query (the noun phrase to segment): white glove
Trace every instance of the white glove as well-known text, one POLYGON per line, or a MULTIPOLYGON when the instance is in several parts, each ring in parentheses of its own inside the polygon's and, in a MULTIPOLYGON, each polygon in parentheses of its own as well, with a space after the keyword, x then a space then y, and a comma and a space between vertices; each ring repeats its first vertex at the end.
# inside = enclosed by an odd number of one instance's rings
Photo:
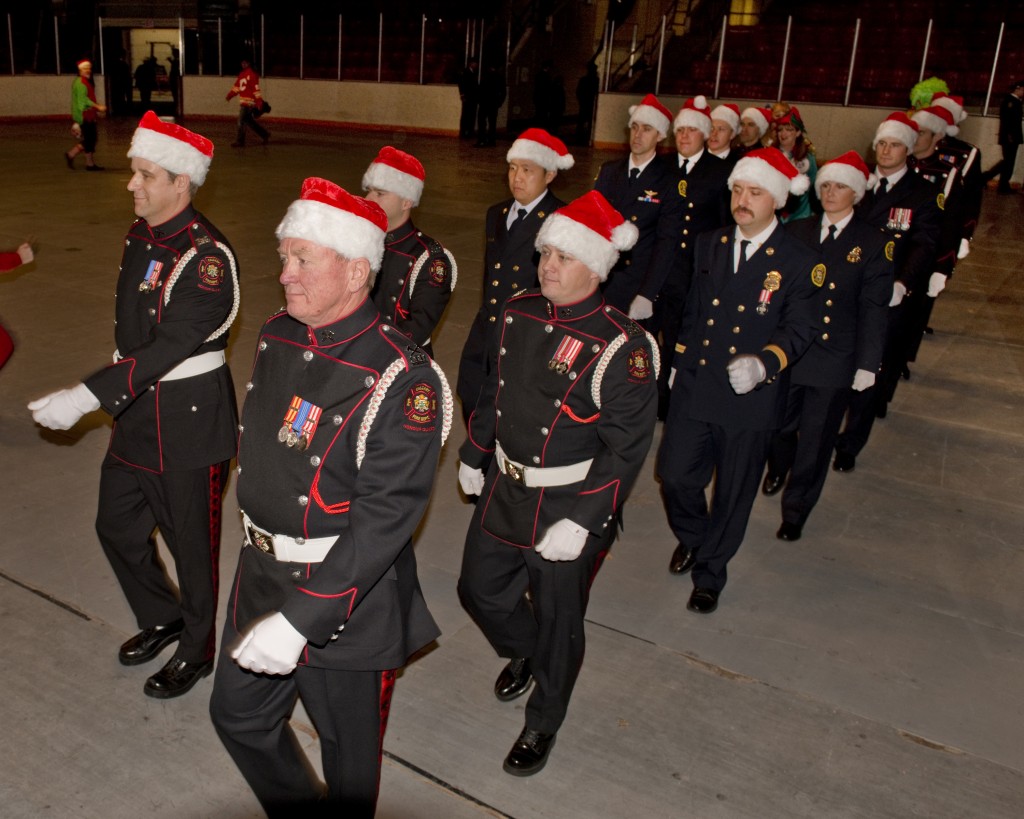
POLYGON ((967 257, 970 252, 970 242, 967 238, 962 238, 960 244, 957 257, 958 259, 962 259, 967 257))
POLYGON ((34 259, 34 253, 31 244, 27 242, 20 245, 17 249, 17 252, 21 260, 22 264, 30 264, 34 259))
POLYGON ((757 356, 747 354, 734 357, 727 366, 729 381, 735 393, 739 395, 745 394, 751 391, 762 381, 766 378, 766 371, 764 365, 757 356))
POLYGON ((875 385, 876 378, 875 373, 862 369, 857 369, 854 375, 852 386, 853 391, 861 392, 875 385))
POLYGON ((906 295, 908 291, 905 285, 901 282, 897 280, 894 283, 892 296, 888 307, 894 307, 898 306, 906 295))
POLYGON ((41 425, 54 430, 68 430, 85 414, 100 408, 100 402, 96 397, 82 382, 73 387, 55 392, 29 403, 27 407, 32 413, 34 420, 41 425))
POLYGON ((944 290, 948 276, 940 273, 933 273, 930 277, 926 296, 935 298, 944 290))
POLYGON ((242 637, 230 655, 240 667, 259 673, 272 674, 287 674, 294 670, 307 642, 306 638, 293 627, 281 612, 276 612, 262 619, 242 637))
POLYGON ((535 551, 545 559, 551 561, 570 561, 579 557, 587 540, 588 530, 568 519, 560 519, 549 528, 540 542, 536 544, 535 551))
POLYGON ((458 476, 460 485, 464 492, 467 496, 480 495, 483 489, 485 480, 483 471, 478 468, 473 468, 463 463, 460 463, 458 476))
POLYGON ((81 127, 78 122, 73 122, 71 128, 71 132, 73 137, 77 140, 82 140, 82 131, 81 127))
POLYGON ((653 305, 652 301, 638 294, 632 301, 629 307, 628 315, 630 319, 637 320, 643 320, 653 317, 653 305))

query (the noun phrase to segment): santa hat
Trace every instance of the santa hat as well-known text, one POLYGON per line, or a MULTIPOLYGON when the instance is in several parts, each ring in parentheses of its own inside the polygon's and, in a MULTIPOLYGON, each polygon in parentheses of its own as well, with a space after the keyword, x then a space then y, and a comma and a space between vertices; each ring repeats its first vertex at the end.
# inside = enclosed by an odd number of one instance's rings
POLYGON ((606 280, 609 272, 618 259, 620 251, 630 250, 636 242, 640 233, 634 224, 624 220, 599 191, 591 191, 556 211, 545 220, 536 237, 535 246, 539 251, 544 245, 558 249, 575 257, 596 273, 602 282, 606 280))
POLYGON ((790 105, 788 110, 780 111, 772 117, 776 125, 790 124, 799 131, 803 132, 806 130, 801 116, 797 107, 790 105))
POLYGON ((959 128, 954 124, 953 114, 945 107, 934 105, 914 112, 911 118, 919 127, 936 134, 955 136, 959 132, 959 128))
POLYGON ((84 67, 92 67, 92 61, 88 58, 84 58, 76 61, 76 67, 80 70, 84 67))
POLYGON ((204 182, 213 157, 214 145, 210 140, 181 126, 163 121, 152 111, 148 111, 142 118, 134 134, 127 156, 132 159, 136 157, 150 161, 174 174, 187 174, 194 185, 201 186, 204 182))
POLYGON ((706 139, 709 137, 711 129, 711 110, 705 96, 699 95, 686 101, 676 116, 674 123, 674 128, 693 127, 701 131, 706 139))
POLYGON ((894 112, 887 117, 878 127, 872 143, 872 148, 876 147, 879 140, 883 138, 893 139, 901 142, 906 145, 909 151, 913 151, 919 132, 919 126, 903 112, 894 112))
POLYGON ((757 126, 759 130, 759 136, 763 136, 767 131, 773 115, 770 108, 749 107, 741 112, 741 119, 747 118, 753 121, 757 126))
POLYGON ((292 202, 274 235, 280 240, 287 238, 304 239, 334 250, 347 259, 367 258, 374 273, 379 270, 384 252, 384 240, 387 227, 387 216, 381 207, 375 203, 351 194, 329 180, 311 176, 303 182, 300 199, 292 202))
POLYGON ((719 105, 711 111, 710 118, 725 121, 730 127, 734 135, 739 132, 740 122, 740 111, 738 105, 731 103, 727 103, 719 105))
POLYGON ((635 122, 652 126, 663 138, 667 135, 672 119, 672 113, 661 104, 653 94, 647 94, 640 104, 629 107, 630 118, 629 123, 630 127, 635 122))
POLYGON ((947 131, 949 136, 955 136, 959 131, 958 125, 966 119, 968 115, 963 106, 963 98, 958 96, 953 96, 940 92, 933 95, 931 106, 939 106, 945 108, 951 113, 956 131, 951 132, 947 131))
POLYGON ((414 207, 418 205, 422 194, 425 178, 425 172, 421 163, 413 156, 390 146, 384 146, 368 167, 362 179, 362 190, 375 189, 392 193, 412 202, 414 207))
POLYGON ((809 189, 810 182, 807 176, 799 173, 790 160, 777 148, 770 147, 751 151, 742 157, 736 164, 728 179, 728 187, 732 187, 734 181, 743 181, 763 188, 771 193, 778 208, 784 207, 789 194, 801 195, 809 189))
POLYGON ((511 162, 516 159, 532 161, 549 171, 567 170, 573 167, 574 159, 563 142, 542 129, 538 128, 529 128, 516 139, 509 150, 506 157, 507 161, 511 162))
POLYGON ((873 186, 875 178, 860 155, 853 151, 849 151, 827 162, 818 170, 814 184, 816 193, 820 200, 821 192, 821 187, 824 182, 833 182, 845 185, 854 191, 854 203, 859 202, 863 197, 868 186, 873 186))

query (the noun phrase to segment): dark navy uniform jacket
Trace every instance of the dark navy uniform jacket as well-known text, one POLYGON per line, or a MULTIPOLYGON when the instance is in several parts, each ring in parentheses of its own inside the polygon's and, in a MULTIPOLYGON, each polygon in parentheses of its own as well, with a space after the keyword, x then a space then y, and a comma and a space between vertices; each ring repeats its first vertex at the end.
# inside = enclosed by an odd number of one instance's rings
POLYGON ((686 400, 689 418, 730 428, 766 430, 781 426, 789 380, 788 368, 806 351, 818 329, 821 313, 821 289, 827 274, 817 254, 789 235, 780 223, 761 247, 749 257, 740 273, 734 273, 734 227, 718 229, 697 239, 693 285, 687 298, 674 364, 677 371, 672 400, 686 400), (766 380, 748 394, 736 395, 729 382, 727 367, 733 357, 744 353, 758 356, 766 369, 766 380))
POLYGON ((281 563, 250 547, 243 550, 227 616, 242 633, 256 617, 278 609, 310 642, 299 661, 314 666, 352 670, 394 669, 439 633, 421 594, 411 540, 431 494, 445 425, 450 423, 451 397, 446 384, 425 353, 397 330, 384 323, 369 298, 354 313, 329 326, 310 328, 283 313, 271 317, 262 329, 242 416, 237 487, 239 504, 257 526, 268 532, 302 538, 338 537, 321 564, 281 563), (289 447, 281 427, 290 428, 306 441, 289 447))
POLYGON ((559 467, 594 459, 584 480, 572 484, 542 488, 529 488, 502 473, 490 481, 478 503, 485 505, 481 526, 492 536, 521 547, 532 547, 554 522, 566 517, 598 536, 606 534, 632 486, 650 448, 656 416, 656 347, 641 327, 604 302, 598 291, 575 305, 556 306, 535 290, 507 300, 498 332, 492 335, 493 368, 469 422, 469 434, 459 453, 463 464, 488 471, 497 441, 510 459, 528 467, 559 467))
POLYGON ((139 218, 127 233, 117 286, 115 340, 121 359, 85 379, 85 383, 115 420, 108 454, 130 465, 156 472, 194 469, 229 460, 236 454, 237 410, 230 373, 226 365, 193 377, 161 382, 160 378, 191 356, 226 349, 228 335, 226 326, 233 317, 237 272, 226 238, 201 214, 189 206, 166 223, 155 227, 139 218), (172 274, 185 255, 190 257, 172 281, 172 274), (223 327, 223 331, 216 339, 206 340, 223 327), (152 286, 139 289, 148 280, 152 286))
POLYGON ((825 264, 827 272, 817 336, 805 353, 793 364, 791 380, 794 384, 841 388, 851 387, 855 371, 861 369, 877 374, 881 365, 887 329, 889 303, 893 285, 893 265, 884 252, 888 239, 882 231, 863 222, 855 214, 836 239, 820 243, 822 218, 813 217, 786 224, 786 232, 808 246, 825 264))

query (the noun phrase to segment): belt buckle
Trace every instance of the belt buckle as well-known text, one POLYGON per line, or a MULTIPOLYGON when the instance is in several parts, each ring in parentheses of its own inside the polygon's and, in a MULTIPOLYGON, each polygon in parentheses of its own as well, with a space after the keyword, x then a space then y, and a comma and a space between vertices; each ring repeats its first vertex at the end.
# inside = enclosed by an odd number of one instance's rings
POLYGON ((272 537, 256 530, 250 526, 248 530, 249 538, 250 542, 257 548, 265 553, 272 555, 274 554, 274 550, 272 537))
POLYGON ((525 485, 524 469, 505 459, 505 472, 507 476, 518 483, 525 485))

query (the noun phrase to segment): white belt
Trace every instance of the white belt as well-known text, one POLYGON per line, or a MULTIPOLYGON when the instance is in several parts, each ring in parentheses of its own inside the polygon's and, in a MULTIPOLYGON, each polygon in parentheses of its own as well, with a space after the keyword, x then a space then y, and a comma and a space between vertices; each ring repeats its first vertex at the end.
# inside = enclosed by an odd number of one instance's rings
POLYGON ((186 359, 163 376, 159 381, 170 381, 188 378, 212 371, 223 365, 226 361, 225 352, 221 350, 204 353, 186 359))
POLYGON ((495 452, 499 469, 503 473, 517 482, 532 488, 541 487, 560 486, 580 482, 586 478, 593 459, 558 467, 528 467, 510 460, 506 455, 499 441, 496 445, 495 452))
POLYGON ((281 562, 314 563, 322 562, 331 548, 337 540, 336 536, 313 538, 293 538, 288 536, 270 533, 256 526, 244 511, 242 511, 243 526, 246 542, 250 545, 271 555, 281 562))

